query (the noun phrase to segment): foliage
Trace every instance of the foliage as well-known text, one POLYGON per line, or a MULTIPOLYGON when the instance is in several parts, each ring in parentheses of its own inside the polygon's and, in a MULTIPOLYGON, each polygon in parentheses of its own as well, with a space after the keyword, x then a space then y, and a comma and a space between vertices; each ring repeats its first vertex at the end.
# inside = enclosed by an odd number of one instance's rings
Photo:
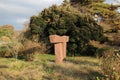
POLYGON ((31 80, 29 79, 38 80, 42 80, 42 76, 46 73, 43 72, 41 61, 40 59, 38 62, 31 62, 29 63, 22 60, 13 61, 15 60, 12 58, 0 58, 0 69, 1 67, 0 72, 0 80, 31 80))
POLYGON ((42 43, 41 42, 39 43, 29 40, 26 39, 22 42, 24 49, 23 49, 18 53, 20 53, 19 58, 22 58, 26 60, 27 61, 33 61, 35 58, 36 54, 40 53, 44 53, 46 48, 45 49, 45 45, 42 43))
POLYGON ((14 38, 10 41, 12 42, 8 44, 8 46, 10 49, 10 51, 13 57, 16 59, 18 58, 18 53, 23 47, 23 45, 16 39, 14 38))
POLYGON ((21 49, 22 48, 18 53, 18 58, 21 59, 25 59, 27 61, 33 61, 35 59, 36 55, 37 52, 37 54, 40 53, 45 53, 46 47, 46 45, 41 42, 38 43, 39 37, 38 39, 37 35, 35 35, 31 36, 30 29, 27 27, 26 27, 26 25, 29 25, 27 24, 25 24, 25 26, 26 28, 24 28, 24 30, 20 32, 22 33, 18 33, 20 34, 16 36, 18 42, 22 44, 22 45, 21 49))
POLYGON ((94 16, 94 14, 96 14, 102 17, 102 19, 103 23, 107 23, 112 25, 113 28, 114 26, 117 27, 120 25, 120 17, 119 19, 120 15, 118 11, 118 7, 119 9, 120 5, 106 4, 104 1, 106 0, 71 0, 71 5, 78 9, 79 11, 85 14, 87 13, 88 14, 92 16, 94 16), (83 3, 85 4, 82 4, 83 3))
MULTIPOLYGON (((42 41, 46 41, 46 45, 48 42, 48 36, 51 35, 55 34, 63 36, 64 35, 66 35, 70 37, 70 39, 68 45, 68 55, 84 55, 84 53, 89 53, 87 54, 85 55, 90 55, 88 54, 92 52, 90 52, 86 51, 90 48, 87 47, 91 47, 88 44, 89 40, 94 40, 103 42, 105 41, 105 37, 103 35, 103 29, 98 25, 97 24, 89 15, 86 15, 79 13, 79 11, 74 8, 70 6, 67 6, 63 5, 59 6, 53 5, 53 6, 43 11, 37 16, 35 16, 31 17, 30 24, 31 34, 39 34, 40 39, 42 39, 42 41)), ((94 53, 95 49, 93 52, 94 53)))
POLYGON ((112 43, 114 44, 112 45, 120 46, 120 36, 119 38, 120 34, 115 34, 114 36, 113 34, 113 39, 114 39, 112 43))
POLYGON ((23 47, 21 43, 17 41, 19 40, 12 38, 10 42, 7 43, 0 46, 0 53, 1 57, 14 57, 16 60, 18 57, 18 53, 23 47))
POLYGON ((119 18, 120 16, 117 10, 118 8, 118 6, 117 5, 113 5, 101 3, 93 3, 91 7, 90 11, 92 14, 96 13, 100 15, 101 15, 102 19, 103 17, 103 21, 104 21, 111 24, 112 25, 118 27, 115 25, 119 25, 120 19, 119 18))
POLYGON ((7 45, 3 45, 1 46, 0 47, 0 57, 6 57, 11 56, 9 47, 7 45))
POLYGON ((21 42, 18 41, 18 39, 16 39, 14 35, 12 34, 14 34, 14 30, 13 26, 8 25, 4 25, 0 27, 0 38, 1 42, 0 49, 0 53, 1 57, 14 57, 16 60, 18 56, 18 53, 23 47, 21 43, 21 42))
POLYGON ((0 27, 0 37, 3 36, 12 37, 13 33, 14 33, 13 26, 8 25, 4 25, 0 27))
POLYGON ((79 3, 80 5, 85 6, 90 5, 94 2, 104 2, 106 0, 71 0, 69 1, 75 4, 79 3))
POLYGON ((94 77, 94 76, 98 76, 100 66, 99 65, 99 60, 95 58, 91 57, 69 57, 68 61, 67 62, 60 65, 56 65, 53 61, 55 57, 54 55, 43 54, 39 54, 38 56, 37 54, 37 58, 36 60, 31 62, 27 62, 23 60, 17 60, 15 63, 14 58, 0 58, 0 80, 81 80, 79 79, 86 80, 95 80, 94 77))
POLYGON ((102 60, 102 67, 103 73, 105 77, 103 80, 120 80, 120 70, 119 72, 120 68, 120 51, 109 50, 105 52, 103 57, 102 60))

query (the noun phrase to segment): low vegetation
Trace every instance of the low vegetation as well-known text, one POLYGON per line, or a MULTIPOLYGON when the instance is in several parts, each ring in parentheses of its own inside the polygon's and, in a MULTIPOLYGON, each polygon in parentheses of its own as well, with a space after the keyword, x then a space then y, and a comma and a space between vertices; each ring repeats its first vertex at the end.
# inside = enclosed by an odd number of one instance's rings
POLYGON ((103 80, 120 80, 120 51, 115 51, 112 49, 109 50, 105 52, 103 57, 102 58, 102 63, 101 68, 103 71, 104 77, 100 78, 103 80))
POLYGON ((2 25, 4 26, 0 26, 0 37, 4 36, 11 37, 12 37, 12 36, 14 32, 14 30, 13 26, 9 25, 2 25))
MULTIPOLYGON (((30 27, 29 25, 31 35, 38 35, 39 42, 43 42, 47 45, 48 43, 50 49, 46 49, 53 51, 51 44, 50 46, 49 38, 48 40, 49 35, 58 35, 62 36, 65 35, 69 36, 68 48, 66 49, 68 50, 67 52, 69 56, 74 56, 85 55, 94 56, 96 52, 97 49, 98 48, 88 44, 90 40, 101 41, 99 42, 103 43, 107 40, 104 36, 103 34, 103 30, 101 26, 96 23, 91 16, 80 13, 77 9, 72 7, 73 6, 69 6, 62 4, 64 5, 58 6, 54 5, 51 7, 47 9, 44 9, 40 14, 36 16, 32 16, 30 20, 30 27)), ((48 52, 51 53, 53 52, 48 52)))
POLYGON ((95 58, 89 57, 68 57, 66 62, 62 63, 64 64, 56 65, 54 62, 54 58, 56 58, 52 55, 42 54, 40 54, 35 57, 34 61, 30 62, 27 62, 23 60, 17 60, 16 62, 14 58, 0 58, 0 80, 91 80, 89 79, 96 80, 97 76, 101 76, 100 61, 100 60, 95 58))

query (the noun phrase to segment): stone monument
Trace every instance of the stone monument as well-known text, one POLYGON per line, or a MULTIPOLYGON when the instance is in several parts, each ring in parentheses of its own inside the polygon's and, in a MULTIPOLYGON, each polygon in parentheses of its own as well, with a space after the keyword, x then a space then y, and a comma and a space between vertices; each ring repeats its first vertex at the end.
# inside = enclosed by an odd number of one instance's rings
POLYGON ((67 36, 51 35, 48 37, 50 38, 50 42, 54 44, 55 56, 55 62, 58 63, 62 63, 63 61, 66 57, 66 50, 67 42, 69 41, 69 37, 67 36))

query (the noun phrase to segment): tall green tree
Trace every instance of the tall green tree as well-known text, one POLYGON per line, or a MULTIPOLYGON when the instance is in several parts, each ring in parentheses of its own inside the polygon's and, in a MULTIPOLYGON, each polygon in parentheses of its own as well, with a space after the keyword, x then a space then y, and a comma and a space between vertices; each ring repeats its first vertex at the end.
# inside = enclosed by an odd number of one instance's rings
MULTIPOLYGON (((104 2, 106 0, 71 0, 71 5, 78 9, 80 12, 91 15, 92 16, 94 16, 94 14, 99 14, 102 18, 105 23, 107 22, 107 23, 112 25, 112 26, 116 25, 120 25, 120 17, 119 19, 120 15, 118 11, 118 7, 119 9, 120 5, 115 4, 117 5, 109 4, 108 4, 104 2)), ((118 0, 115 1, 120 2, 118 0)))
POLYGON ((53 34, 62 35, 60 36, 66 35, 70 37, 70 39, 68 45, 68 55, 94 55, 96 48, 93 48, 95 47, 89 45, 89 40, 94 40, 102 42, 104 42, 105 38, 103 35, 103 30, 89 15, 85 15, 81 13, 76 9, 71 6, 66 5, 62 4, 64 5, 58 6, 54 5, 51 7, 47 9, 45 9, 37 16, 32 16, 30 20, 30 28, 31 34, 39 34, 40 40, 45 41, 47 41, 44 43, 48 44, 46 43, 50 44, 48 39, 49 35, 55 35, 53 34))

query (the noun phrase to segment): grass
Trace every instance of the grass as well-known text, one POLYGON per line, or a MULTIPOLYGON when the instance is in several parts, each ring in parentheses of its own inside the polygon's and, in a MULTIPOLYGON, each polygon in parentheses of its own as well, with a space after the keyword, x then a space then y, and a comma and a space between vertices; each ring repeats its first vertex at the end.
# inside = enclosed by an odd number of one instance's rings
POLYGON ((49 71, 47 77, 46 76, 44 77, 48 79, 46 80, 96 80, 97 77, 101 75, 100 74, 99 72, 101 71, 100 68, 99 60, 94 58, 88 57, 75 57, 73 58, 69 57, 66 62, 60 65, 52 64, 54 65, 48 64, 47 63, 47 68, 45 69, 49 69, 46 71, 49 71))
POLYGON ((16 61, 12 58, 0 58, 0 80, 96 80, 97 76, 100 76, 100 63, 99 59, 94 58, 90 57, 67 57, 67 60, 63 63, 59 65, 56 65, 54 62, 54 58, 56 58, 52 55, 44 54, 41 54, 37 55, 35 60, 31 62, 26 62, 22 60, 18 60, 16 61))

